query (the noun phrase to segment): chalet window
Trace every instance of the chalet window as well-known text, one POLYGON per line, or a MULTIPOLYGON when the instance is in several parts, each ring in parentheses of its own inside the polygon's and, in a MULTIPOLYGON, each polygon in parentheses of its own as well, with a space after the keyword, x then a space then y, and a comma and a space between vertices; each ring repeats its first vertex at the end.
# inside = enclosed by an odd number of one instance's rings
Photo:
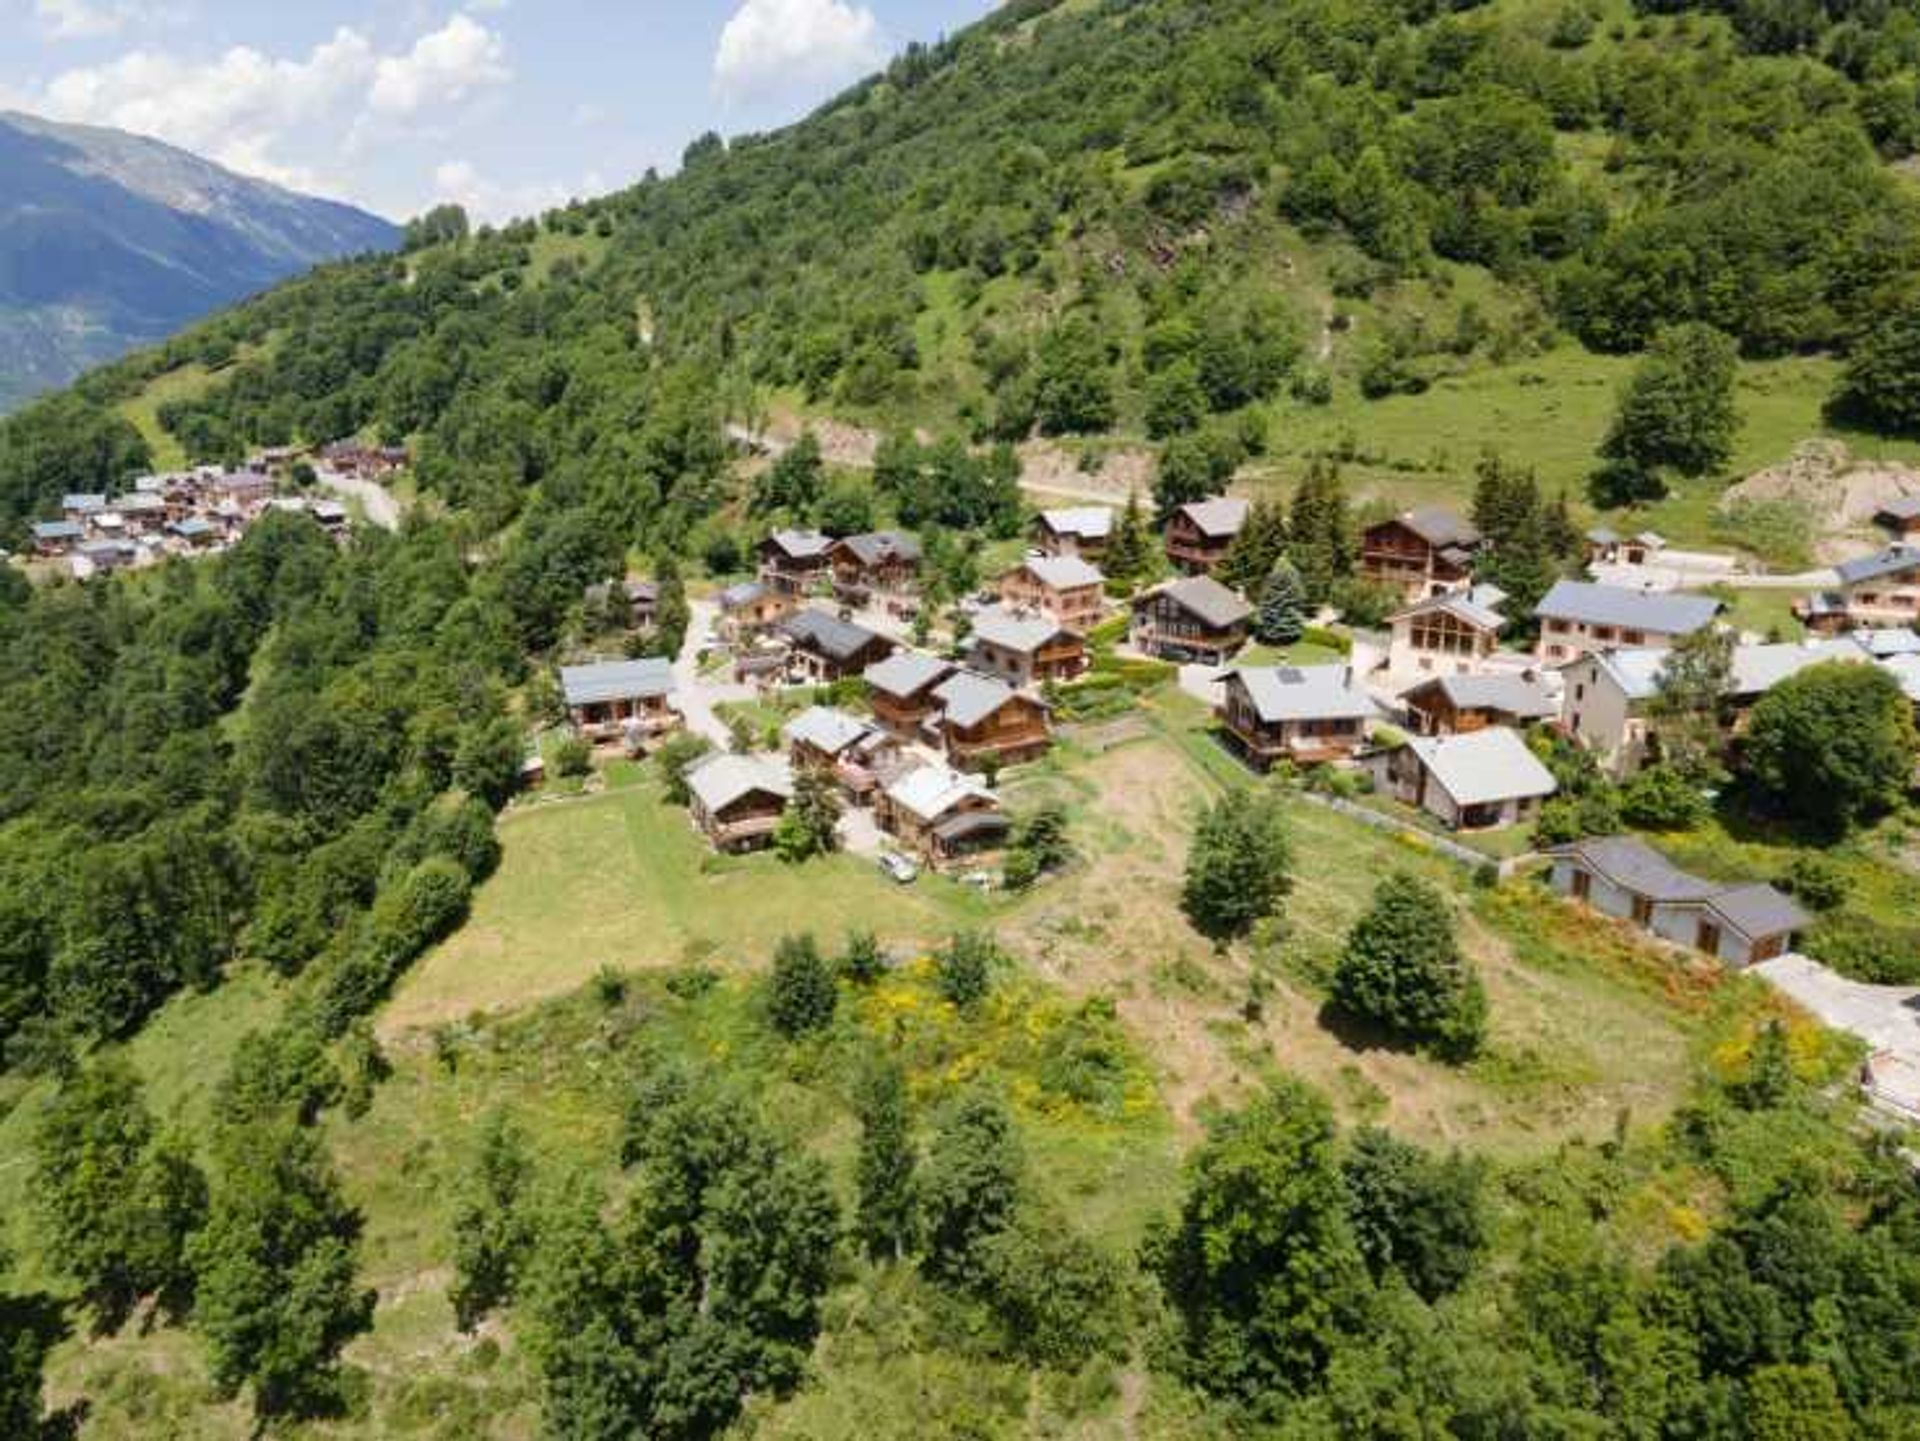
POLYGON ((1601 641, 1612 641, 1616 635, 1615 629, 1610 626, 1596 626, 1593 631, 1594 638, 1601 641))
POLYGON ((1575 686, 1574 698, 1576 702, 1584 701, 1585 695, 1585 687, 1584 683, 1580 683, 1575 686))
POLYGON ((1643 632, 1629 629, 1621 631, 1621 638, 1624 643, 1630 645, 1639 645, 1644 643, 1645 637, 1643 632))

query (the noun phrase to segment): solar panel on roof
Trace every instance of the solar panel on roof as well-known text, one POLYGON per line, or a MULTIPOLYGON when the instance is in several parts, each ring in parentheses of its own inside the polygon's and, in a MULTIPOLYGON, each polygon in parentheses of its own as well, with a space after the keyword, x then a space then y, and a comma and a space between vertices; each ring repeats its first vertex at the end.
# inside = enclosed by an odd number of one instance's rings
POLYGON ((1289 667, 1278 669, 1277 678, 1280 683, 1290 685, 1303 684, 1305 677, 1301 670, 1289 667))

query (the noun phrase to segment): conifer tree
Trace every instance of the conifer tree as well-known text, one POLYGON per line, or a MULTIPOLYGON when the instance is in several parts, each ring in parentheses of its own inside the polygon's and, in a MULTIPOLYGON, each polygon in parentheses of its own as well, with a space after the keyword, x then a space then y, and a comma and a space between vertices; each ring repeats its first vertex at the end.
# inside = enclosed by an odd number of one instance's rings
POLYGON ((1378 885, 1371 909, 1355 924, 1333 974, 1333 1001, 1350 1015, 1371 1020, 1415 1043, 1430 1044, 1450 1059, 1468 1059, 1479 1050, 1486 1027, 1486 999, 1477 976, 1459 949, 1453 917, 1440 893, 1429 883, 1411 875, 1397 873, 1378 885))
POLYGON ((1259 641, 1270 646, 1289 646, 1298 642, 1304 633, 1308 617, 1304 589, 1299 573, 1290 560, 1282 556, 1267 579, 1261 594, 1254 624, 1254 633, 1259 641))
POLYGON ((1133 490, 1114 528, 1113 535, 1103 559, 1103 569, 1109 577, 1131 585, 1137 584, 1153 572, 1156 539, 1150 520, 1142 506, 1138 490, 1133 490))
POLYGON ((901 1259, 914 1243, 917 1219, 916 1156, 905 1077, 898 1063, 889 1058, 879 1058, 864 1077, 856 1100, 862 1129, 856 1168, 858 1192, 856 1226, 860 1239, 872 1256, 901 1259))
POLYGON ((1295 496, 1289 526, 1288 554, 1299 571, 1309 604, 1317 606, 1330 600, 1337 582, 1351 573, 1355 548, 1349 507, 1337 465, 1323 455, 1313 458, 1295 496))
POLYGON ((1245 523, 1229 548, 1216 573, 1216 577, 1232 589, 1251 594, 1261 585, 1285 551, 1287 540, 1287 521, 1284 511, 1275 503, 1261 498, 1250 507, 1245 523))
POLYGON ((790 1039, 827 1027, 837 1007, 838 993, 832 969, 822 956, 812 935, 785 936, 776 948, 768 1004, 769 1018, 775 1029, 790 1039))

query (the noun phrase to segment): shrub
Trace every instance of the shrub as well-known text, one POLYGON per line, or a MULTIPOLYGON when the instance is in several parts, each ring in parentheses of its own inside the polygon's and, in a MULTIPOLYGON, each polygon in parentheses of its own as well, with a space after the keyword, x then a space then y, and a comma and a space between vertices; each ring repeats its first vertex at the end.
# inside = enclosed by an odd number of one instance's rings
POLYGON ((1621 791, 1619 805, 1620 816, 1633 826, 1660 831, 1687 830, 1703 823, 1710 814, 1705 797, 1677 771, 1668 766, 1652 766, 1637 774, 1621 791))
POLYGON ((585 738, 575 735, 568 735, 552 742, 548 750, 548 762, 555 775, 566 777, 580 777, 586 775, 592 770, 593 749, 585 738))
POLYGON ((1402 873, 1380 882, 1370 909, 1352 928, 1333 976, 1334 1003, 1352 1015, 1371 1020, 1412 1041, 1431 1045, 1449 1059, 1467 1059, 1478 1051, 1486 1026, 1486 999, 1476 974, 1459 949, 1453 916, 1440 892, 1427 882, 1402 873))
POLYGON ((993 971, 1000 961, 998 946, 991 935, 977 930, 957 933, 936 956, 937 984, 942 996, 964 1012, 974 1009, 990 993, 993 971))
POLYGON ((826 1028, 832 1021, 838 998, 836 983, 811 934, 784 937, 778 946, 774 960, 769 993, 769 1017, 775 1029, 790 1039, 826 1028))
POLYGON ((861 929, 849 932, 839 965, 840 975, 856 985, 869 985, 881 978, 888 967, 888 959, 873 931, 861 929))
POLYGON ((1829 857, 1813 852, 1804 852, 1795 856, 1778 882, 1781 888, 1792 894, 1811 910, 1822 912, 1837 910, 1845 901, 1851 889, 1851 881, 1844 869, 1829 857))
POLYGON ((1920 984, 1920 927, 1893 927, 1856 914, 1841 913, 1824 917, 1803 937, 1802 946, 1806 954, 1850 978, 1874 984, 1903 985, 1920 984))

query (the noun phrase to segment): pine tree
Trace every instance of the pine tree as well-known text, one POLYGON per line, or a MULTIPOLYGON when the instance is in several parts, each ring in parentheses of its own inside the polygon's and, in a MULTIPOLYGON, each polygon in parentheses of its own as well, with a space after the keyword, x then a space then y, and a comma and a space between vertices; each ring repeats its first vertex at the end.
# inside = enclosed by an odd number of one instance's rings
POLYGON ((772 972, 768 1005, 769 1018, 775 1029, 790 1039, 823 1029, 832 1021, 839 995, 833 973, 810 934, 783 937, 777 947, 772 972))
POLYGON ((648 646, 652 654, 672 659, 677 657, 684 646, 687 632, 691 622, 691 611, 678 563, 671 555, 661 558, 656 570, 658 590, 655 622, 648 646))
POLYGON ((1142 506, 1139 491, 1133 490, 1114 530, 1112 538, 1103 558, 1103 569, 1108 576, 1128 584, 1136 584, 1152 574, 1157 541, 1149 519, 1142 506))
POLYGON ((1459 949, 1453 917, 1443 897, 1431 884, 1411 875, 1397 873, 1379 884, 1371 908, 1353 927, 1333 974, 1333 1001, 1348 1014, 1370 1020, 1416 1043, 1431 1044, 1449 1059, 1467 1059, 1478 1051, 1485 1032, 1486 1000, 1477 976, 1459 949))
POLYGON ((1243 528, 1231 544, 1216 573, 1217 578, 1230 588, 1249 594, 1253 594, 1272 571, 1287 546, 1287 521, 1284 511, 1275 503, 1262 499, 1251 505, 1243 528))
POLYGON ((1299 573, 1290 560, 1282 555, 1262 589, 1253 631, 1260 642, 1272 646, 1291 646, 1301 639, 1308 621, 1304 589, 1299 573))
POLYGON ((1291 851, 1281 810, 1276 797, 1237 787, 1224 795, 1202 815, 1190 847, 1181 901, 1183 911, 1198 932, 1222 946, 1249 933, 1256 923, 1278 913, 1291 888, 1291 851))
POLYGON ((838 789, 832 776, 823 770, 802 766, 795 775, 793 796, 775 831, 774 845, 781 858, 790 863, 799 863, 817 856, 831 854, 838 846, 837 829, 842 812, 838 789))
POLYGON ((1352 573, 1355 545, 1348 503, 1338 467, 1325 456, 1315 456, 1293 500, 1287 552, 1299 571, 1309 604, 1317 607, 1331 599, 1336 583, 1352 573))
POLYGON ((526 1195, 534 1169, 524 1136, 503 1111, 495 1110, 483 1124, 479 1148, 461 1184, 454 1217, 455 1282, 449 1293, 459 1328, 469 1333, 490 1310, 512 1299, 519 1274, 536 1239, 526 1195))
POLYGON ((914 1244, 917 1219, 916 1157, 905 1076, 897 1062, 883 1057, 872 1066, 858 1091, 857 1107, 862 1129, 856 1167, 858 1197, 855 1223, 858 1235, 871 1256, 901 1259, 914 1244))

